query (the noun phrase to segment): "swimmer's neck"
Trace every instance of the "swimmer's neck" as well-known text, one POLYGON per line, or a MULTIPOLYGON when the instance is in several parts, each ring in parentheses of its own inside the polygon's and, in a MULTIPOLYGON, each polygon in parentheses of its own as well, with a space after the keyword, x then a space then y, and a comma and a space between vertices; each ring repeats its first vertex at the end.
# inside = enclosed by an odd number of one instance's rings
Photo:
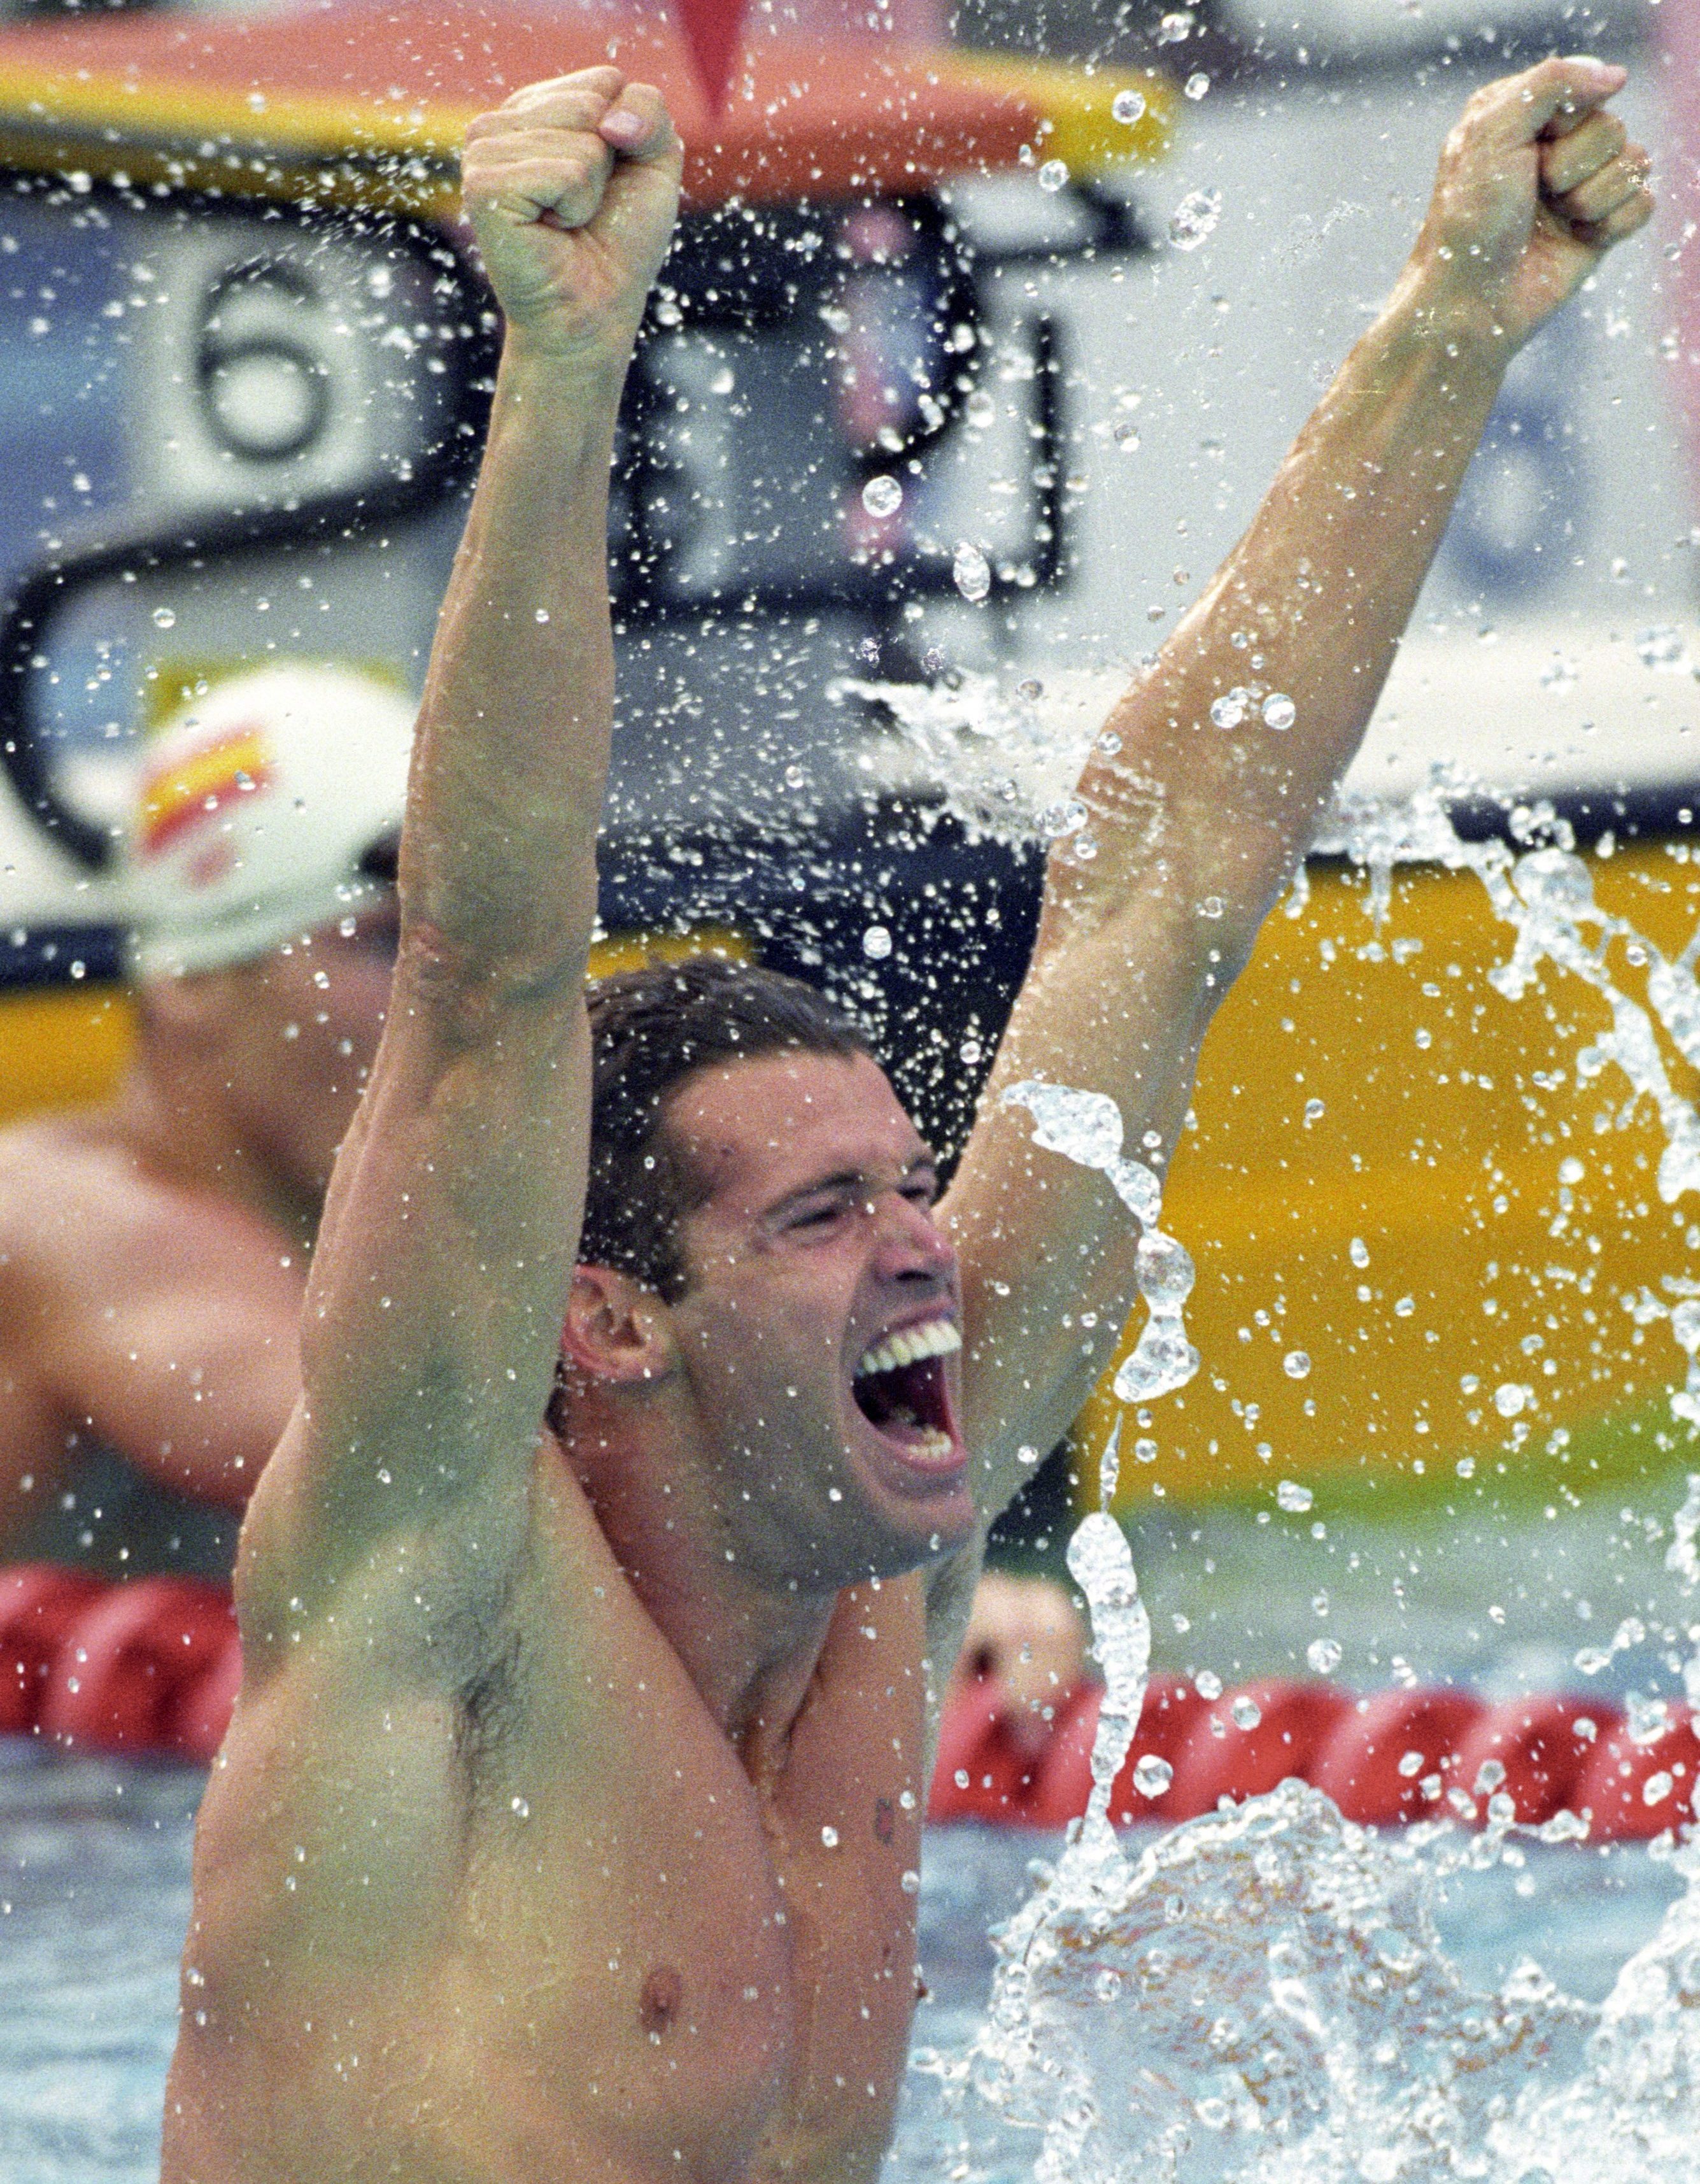
POLYGON ((710 1714, 735 1748, 756 1788, 770 1786, 784 1766, 793 1730, 810 1696, 842 1591, 760 1573, 716 1502, 711 1465, 694 1459, 692 1423, 680 1401, 664 1399, 632 1415, 624 1407, 591 1397, 555 1416, 566 1432, 556 1446, 584 1489, 604 1535, 644 1611, 674 1651, 710 1714))

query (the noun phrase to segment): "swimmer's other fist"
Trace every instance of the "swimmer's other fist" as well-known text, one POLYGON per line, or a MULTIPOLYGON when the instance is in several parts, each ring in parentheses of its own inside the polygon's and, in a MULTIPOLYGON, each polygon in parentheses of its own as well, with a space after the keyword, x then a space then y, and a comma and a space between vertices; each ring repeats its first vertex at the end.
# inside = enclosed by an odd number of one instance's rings
POLYGON ((622 370, 635 340, 649 287, 669 246, 677 206, 683 151, 659 92, 608 65, 527 86, 470 125, 463 159, 462 198, 506 321, 510 343, 572 366, 622 370))
POLYGON ((1625 70, 1586 56, 1554 58, 1485 87, 1471 99, 1446 142, 1430 209, 1406 275, 1421 306, 1447 328, 1517 348, 1573 292, 1610 247, 1644 226, 1653 209, 1647 154, 1604 105, 1628 80, 1625 70))

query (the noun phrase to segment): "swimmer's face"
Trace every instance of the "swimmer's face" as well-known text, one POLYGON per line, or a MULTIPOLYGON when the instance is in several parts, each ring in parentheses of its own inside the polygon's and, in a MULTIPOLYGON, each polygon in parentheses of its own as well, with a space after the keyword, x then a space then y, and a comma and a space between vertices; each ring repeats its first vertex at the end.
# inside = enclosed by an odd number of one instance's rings
POLYGON ((398 913, 393 895, 368 906, 357 915, 324 926, 242 970, 234 1037, 227 1060, 233 1100, 248 1134, 259 1139, 304 1191, 321 1192, 373 1063, 387 1007, 396 954, 398 913))
POLYGON ((699 1072, 670 1101, 666 1127, 706 1196, 681 1226, 690 1289, 671 1313, 723 1514, 740 1560, 775 1581, 837 1585, 915 1567, 963 1544, 976 1522, 958 1423, 959 1293, 956 1253, 934 1217, 935 1163, 881 1070, 869 1058, 773 1055, 699 1072))

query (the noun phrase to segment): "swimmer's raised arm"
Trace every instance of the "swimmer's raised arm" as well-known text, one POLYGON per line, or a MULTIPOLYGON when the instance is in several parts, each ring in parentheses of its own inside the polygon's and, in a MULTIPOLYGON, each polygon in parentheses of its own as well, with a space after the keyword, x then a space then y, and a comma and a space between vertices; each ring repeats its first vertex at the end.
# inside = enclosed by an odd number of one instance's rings
POLYGON ((672 235, 682 157, 659 94, 600 67, 522 91, 470 129, 463 172, 464 199, 507 325, 484 464, 439 627, 416 738, 401 855, 402 936, 392 1008, 369 1092, 336 1165, 303 1322, 304 1401, 267 1475, 243 1546, 254 1654, 279 1625, 264 1604, 327 1586, 395 1533, 444 1534, 467 1585, 495 1585, 524 1536, 527 1476, 550 1385, 582 1214, 589 1112, 589 1044, 582 989, 596 904, 595 843, 608 759, 614 682, 606 582, 607 487, 621 390, 650 283, 672 235))
POLYGON ((1051 862, 1039 941, 948 1209, 962 1240, 968 1342, 964 1375, 971 1445, 987 1451, 986 1504, 999 1507, 1020 1482, 1017 1444, 1046 1449, 1066 1430, 1118 1336, 1133 1291, 1134 1226, 1098 1176, 1031 1145, 1027 1113, 999 1108, 1001 1090, 1033 1076, 1110 1094, 1122 1106, 1129 1150, 1164 1165, 1183 1117, 1204 1031, 1358 745, 1512 355, 1616 243, 1650 216, 1646 158, 1603 104, 1624 85, 1625 71, 1587 58, 1550 61, 1480 92, 1446 140, 1427 219, 1398 285, 1293 447, 1251 528, 1145 677, 1130 689, 1107 723, 1120 747, 1095 755, 1080 784, 1098 854, 1084 862, 1062 850, 1051 862))

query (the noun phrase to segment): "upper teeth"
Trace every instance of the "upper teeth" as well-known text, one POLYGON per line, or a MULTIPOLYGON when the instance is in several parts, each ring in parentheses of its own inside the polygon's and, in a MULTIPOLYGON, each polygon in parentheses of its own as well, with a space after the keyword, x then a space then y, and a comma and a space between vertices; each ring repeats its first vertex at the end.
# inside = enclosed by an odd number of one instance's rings
POLYGON ((855 1369, 857 1378, 890 1372, 928 1358, 959 1351, 962 1345, 959 1330, 950 1319, 939 1318, 891 1334, 864 1353, 855 1369))

